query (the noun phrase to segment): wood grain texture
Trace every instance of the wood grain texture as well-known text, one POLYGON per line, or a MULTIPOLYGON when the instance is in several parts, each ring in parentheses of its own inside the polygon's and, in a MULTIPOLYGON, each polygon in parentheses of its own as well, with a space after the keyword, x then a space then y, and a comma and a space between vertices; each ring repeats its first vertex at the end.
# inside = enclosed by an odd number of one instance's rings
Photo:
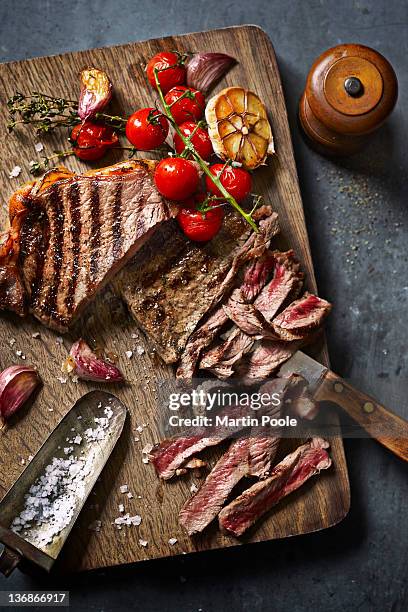
MULTIPOLYGON (((82 570, 235 545, 240 542, 221 533, 213 526, 202 535, 191 539, 183 531, 177 521, 178 510, 189 496, 194 475, 168 483, 158 482, 152 466, 143 464, 141 451, 145 444, 158 441, 156 394, 157 381, 175 376, 173 369, 158 362, 143 339, 131 338, 137 331, 134 323, 123 315, 123 308, 107 290, 92 307, 77 327, 59 343, 56 335, 30 319, 24 320, 2 313, 0 320, 0 364, 2 368, 19 361, 15 350, 22 350, 26 356, 25 363, 36 363, 45 384, 35 400, 0 438, 0 494, 4 494, 22 470, 21 461, 34 453, 77 397, 96 385, 59 381, 61 364, 74 338, 81 335, 118 354, 120 365, 129 381, 125 387, 113 386, 108 388, 127 404, 130 413, 122 437, 101 477, 63 551, 60 564, 60 571, 82 570), (124 528, 119 531, 110 523, 119 515, 118 506, 122 502, 128 512, 142 515, 141 527, 124 528), (126 360, 125 351, 139 345, 145 346, 145 353, 126 360), (100 533, 89 531, 88 524, 99 518, 103 524, 100 533), (130 500, 118 491, 121 484, 127 484, 134 497, 130 500), (167 542, 172 536, 179 540, 173 547, 167 542), (149 541, 146 548, 140 547, 139 538, 149 541), (41 331, 40 339, 31 338, 34 331, 41 331)), ((269 112, 278 153, 267 165, 254 174, 255 191, 263 194, 280 216, 282 235, 277 246, 294 248, 308 277, 308 285, 311 290, 316 288, 282 89, 273 47, 264 31, 252 25, 218 30, 7 64, 0 66, 1 184, 4 203, 16 186, 29 177, 24 171, 17 181, 8 179, 9 170, 16 164, 26 168, 30 160, 36 157, 33 144, 39 139, 26 127, 11 136, 6 135, 6 99, 17 90, 27 92, 33 89, 71 98, 78 89, 78 72, 89 63, 107 71, 115 86, 114 110, 126 115, 139 106, 151 105, 154 96, 145 83, 140 64, 161 49, 221 51, 237 57, 240 61, 218 88, 238 84, 255 90, 264 101, 269 112)), ((336 438, 332 443, 333 469, 308 484, 277 507, 242 542, 256 542, 314 531, 336 524, 347 514, 349 506, 349 485, 342 441, 336 438)), ((62 148, 61 135, 42 139, 48 151, 62 148)), ((82 171, 90 166, 70 158, 67 167, 82 171)), ((285 440, 279 454, 297 445, 298 441, 285 440)), ((120 152, 112 152, 105 165, 121 160, 120 152)), ((216 461, 221 450, 207 454, 212 465, 216 461)), ((320 358, 327 362, 326 350, 320 350, 320 358)), ((328 413, 328 419, 337 419, 333 413, 328 413)))

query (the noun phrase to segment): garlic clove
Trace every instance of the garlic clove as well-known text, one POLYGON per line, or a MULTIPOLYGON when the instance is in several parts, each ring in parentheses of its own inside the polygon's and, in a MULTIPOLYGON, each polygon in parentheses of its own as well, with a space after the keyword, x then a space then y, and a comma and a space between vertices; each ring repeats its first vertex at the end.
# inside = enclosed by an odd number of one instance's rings
POLYGON ((210 53, 197 53, 188 61, 186 69, 186 81, 188 86, 200 90, 205 94, 209 92, 215 85, 226 73, 233 64, 237 63, 236 59, 228 55, 221 53, 210 53))
POLYGON ((27 400, 41 381, 37 371, 33 368, 29 366, 13 365, 4 370, 0 375, 0 420, 4 422, 8 420, 11 416, 19 410, 27 400))
POLYGON ((83 339, 80 339, 72 345, 69 356, 62 366, 63 373, 74 374, 83 380, 87 380, 97 382, 120 382, 124 380, 122 372, 114 365, 102 359, 98 358, 88 345, 83 339))
POLYGON ((109 78, 105 72, 94 68, 87 68, 82 71, 80 76, 81 86, 78 108, 78 115, 83 121, 93 117, 107 106, 112 96, 112 85, 109 78))

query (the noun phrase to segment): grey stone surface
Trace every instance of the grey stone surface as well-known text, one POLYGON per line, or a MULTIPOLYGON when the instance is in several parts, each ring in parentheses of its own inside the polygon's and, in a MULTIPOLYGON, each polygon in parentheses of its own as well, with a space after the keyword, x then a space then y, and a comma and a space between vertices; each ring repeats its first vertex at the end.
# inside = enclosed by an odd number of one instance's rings
MULTIPOLYGON (((407 336, 408 142, 408 114, 406 102, 408 83, 408 6, 405 0, 354 1, 338 0, 265 0, 149 1, 18 1, 0 0, 0 60, 6 61, 236 24, 254 23, 264 27, 274 43, 283 79, 313 255, 321 294, 336 303, 328 332, 332 364, 338 372, 408 418, 407 336), (315 57, 323 50, 340 42, 360 42, 377 48, 393 63, 400 82, 400 101, 392 117, 363 154, 342 162, 327 161, 310 151, 303 142, 297 126, 296 109, 307 71, 315 57)), ((308 610, 397 612, 408 609, 406 585, 408 561, 407 532, 407 467, 370 440, 347 440, 346 447, 351 482, 352 504, 350 514, 339 526, 327 531, 284 541, 89 574, 54 583, 35 580, 17 572, 8 582, 1 580, 0 589, 70 588, 71 604, 73 610, 199 611, 263 611, 295 612, 308 610)))

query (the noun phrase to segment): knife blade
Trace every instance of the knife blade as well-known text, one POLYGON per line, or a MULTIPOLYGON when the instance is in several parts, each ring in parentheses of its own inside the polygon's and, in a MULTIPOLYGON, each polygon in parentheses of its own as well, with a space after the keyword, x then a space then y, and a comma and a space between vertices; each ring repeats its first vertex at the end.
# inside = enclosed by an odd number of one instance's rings
POLYGON ((281 366, 278 373, 278 377, 288 377, 292 374, 297 374, 303 377, 308 383, 308 391, 315 401, 329 401, 338 405, 373 438, 403 460, 408 461, 408 422, 401 417, 386 408, 373 398, 357 389, 329 369, 301 351, 297 351, 292 357, 281 366))

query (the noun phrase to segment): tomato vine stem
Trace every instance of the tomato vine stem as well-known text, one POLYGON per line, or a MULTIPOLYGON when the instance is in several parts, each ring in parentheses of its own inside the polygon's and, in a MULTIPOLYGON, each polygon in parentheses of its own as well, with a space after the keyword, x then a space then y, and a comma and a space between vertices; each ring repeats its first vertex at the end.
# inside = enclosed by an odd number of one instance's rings
POLYGON ((200 167, 222 194, 229 204, 236 209, 252 228, 256 232, 260 231, 251 214, 246 213, 234 198, 229 193, 222 184, 219 177, 212 174, 206 162, 201 157, 196 150, 192 142, 187 138, 183 134, 176 123, 172 114, 170 106, 166 102, 158 78, 159 70, 155 67, 154 73, 157 91, 166 116, 186 147, 200 167))

